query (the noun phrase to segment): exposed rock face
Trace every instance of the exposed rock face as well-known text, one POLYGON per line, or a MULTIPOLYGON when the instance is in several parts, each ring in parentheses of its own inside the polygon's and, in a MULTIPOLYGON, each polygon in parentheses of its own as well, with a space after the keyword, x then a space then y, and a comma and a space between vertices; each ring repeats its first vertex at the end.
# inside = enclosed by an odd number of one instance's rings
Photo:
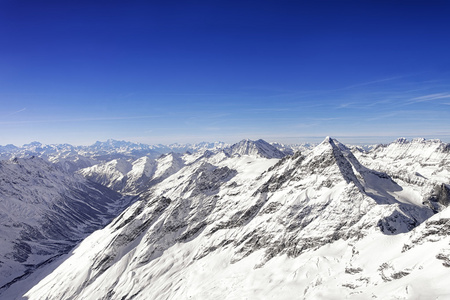
POLYGON ((102 227, 129 203, 131 199, 122 199, 121 195, 98 184, 87 181, 83 178, 69 173, 42 159, 34 157, 29 159, 15 159, 8 161, 0 161, 0 232, 3 239, 0 248, 0 288, 7 284, 16 278, 33 270, 40 264, 71 249, 77 242, 93 231, 102 227))
POLYGON ((450 201, 450 188, 444 183, 442 183, 435 186, 428 200, 432 202, 436 202, 446 207, 449 205, 450 201))

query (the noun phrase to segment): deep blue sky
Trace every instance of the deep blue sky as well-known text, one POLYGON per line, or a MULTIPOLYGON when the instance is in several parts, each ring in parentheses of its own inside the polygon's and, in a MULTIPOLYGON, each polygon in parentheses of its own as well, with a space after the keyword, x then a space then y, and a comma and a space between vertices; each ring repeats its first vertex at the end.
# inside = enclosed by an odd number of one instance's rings
POLYGON ((46 143, 88 144, 110 138, 153 143, 192 142, 219 140, 233 142, 246 138, 293 143, 320 140, 328 134, 345 142, 387 142, 400 136, 450 139, 450 3, 443 1, 132 1, 42 1, 0 0, 0 145, 11 143, 19 145, 36 140, 46 143))

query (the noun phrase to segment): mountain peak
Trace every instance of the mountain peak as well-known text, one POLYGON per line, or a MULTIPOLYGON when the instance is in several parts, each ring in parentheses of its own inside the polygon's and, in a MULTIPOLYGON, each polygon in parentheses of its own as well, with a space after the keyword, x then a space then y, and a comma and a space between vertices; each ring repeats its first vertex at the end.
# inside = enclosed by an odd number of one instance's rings
POLYGON ((43 145, 42 143, 35 141, 32 142, 28 144, 24 144, 23 147, 29 147, 27 148, 36 147, 42 147, 43 145))
POLYGON ((402 137, 398 138, 394 143, 399 144, 404 144, 408 143, 408 140, 406 138, 402 137))
POLYGON ((332 146, 337 146, 338 148, 342 148, 341 145, 343 146, 343 144, 342 144, 337 140, 329 136, 328 136, 318 145, 324 144, 328 144, 332 146))
POLYGON ((313 147, 313 152, 317 154, 320 154, 324 152, 325 151, 327 151, 335 149, 340 151, 341 150, 345 150, 346 148, 345 146, 338 141, 334 139, 329 136, 327 136, 321 143, 314 148, 313 147))
POLYGON ((361 191, 362 189, 361 185, 355 174, 353 169, 357 170, 361 168, 360 164, 347 147, 331 137, 326 137, 324 141, 313 149, 308 155, 305 160, 305 162, 313 173, 320 174, 337 178, 336 176, 344 178, 346 182, 353 182, 361 191))
POLYGON ((237 155, 239 156, 244 155, 248 155, 257 156, 265 158, 282 158, 286 155, 274 146, 261 139, 255 141, 248 139, 244 139, 225 150, 230 156, 237 155))

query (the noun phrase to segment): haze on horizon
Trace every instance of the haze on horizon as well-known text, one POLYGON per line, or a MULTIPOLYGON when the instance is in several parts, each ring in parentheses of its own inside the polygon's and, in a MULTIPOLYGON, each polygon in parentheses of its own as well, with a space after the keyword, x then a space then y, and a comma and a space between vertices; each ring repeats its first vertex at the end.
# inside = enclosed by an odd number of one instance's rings
POLYGON ((439 138, 450 143, 450 43, 450 3, 443 1, 238 1, 155 2, 151 1, 0 1, 0 108, 0 145, 10 144, 21 145, 35 140, 45 143, 91 144, 98 140, 116 139, 153 144, 161 143, 214 141, 235 142, 245 138, 292 143, 321 141, 325 136, 332 136, 345 143, 366 143, 389 142, 401 137, 439 138))

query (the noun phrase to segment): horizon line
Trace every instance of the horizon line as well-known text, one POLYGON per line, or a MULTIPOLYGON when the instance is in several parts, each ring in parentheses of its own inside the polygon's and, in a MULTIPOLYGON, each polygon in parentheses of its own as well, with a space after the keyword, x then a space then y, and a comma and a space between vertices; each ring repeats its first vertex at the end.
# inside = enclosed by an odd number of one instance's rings
MULTIPOLYGON (((251 140, 256 141, 260 139, 265 141, 270 140, 272 141, 268 143, 278 143, 286 145, 313 144, 317 144, 329 137, 335 140, 339 140, 354 139, 358 140, 365 139, 385 139, 389 138, 391 141, 387 143, 392 143, 399 139, 407 139, 409 142, 417 139, 432 140, 438 140, 444 143, 450 143, 449 142, 441 138, 446 137, 450 138, 450 134, 437 134, 438 138, 430 137, 433 135, 425 135, 421 136, 415 135, 369 135, 365 136, 359 135, 331 135, 325 136, 321 135, 299 136, 290 136, 278 137, 277 141, 275 137, 258 138, 254 139, 244 138, 234 142, 225 142, 219 139, 213 141, 203 140, 199 142, 189 142, 151 143, 136 141, 138 140, 133 141, 133 138, 127 139, 121 139, 109 138, 105 140, 99 140, 89 143, 72 143, 68 142, 58 143, 44 143, 36 140, 17 146, 16 144, 10 143, 3 145, 0 144, 0 147, 13 146, 19 148, 23 148, 27 145, 30 145, 37 142, 43 146, 53 146, 68 145, 76 147, 87 147, 95 145, 97 143, 105 143, 109 141, 116 142, 121 142, 151 146, 172 146, 178 144, 182 146, 195 145, 203 143, 222 143, 232 145, 243 140, 251 140), (311 139, 311 141, 302 141, 287 143, 278 141, 285 139, 311 139)), ((355 141, 351 142, 345 142, 343 143, 356 145, 365 144, 375 145, 380 144, 385 144, 387 142, 377 141, 355 141)))

